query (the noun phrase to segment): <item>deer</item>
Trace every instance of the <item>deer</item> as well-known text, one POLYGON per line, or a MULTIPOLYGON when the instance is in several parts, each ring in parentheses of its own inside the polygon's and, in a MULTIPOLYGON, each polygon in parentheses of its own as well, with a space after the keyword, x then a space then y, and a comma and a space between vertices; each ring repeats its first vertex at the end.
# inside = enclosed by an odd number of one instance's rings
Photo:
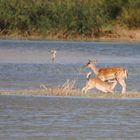
POLYGON ((109 82, 111 80, 117 80, 118 83, 122 86, 122 90, 121 92, 123 95, 126 91, 126 84, 125 80, 127 79, 128 74, 128 70, 122 67, 114 67, 98 68, 96 67, 96 63, 97 61, 95 60, 91 61, 90 59, 88 62, 83 68, 90 68, 95 74, 98 78, 105 82, 109 82))
POLYGON ((95 88, 101 91, 106 93, 109 92, 113 94, 114 93, 114 89, 116 85, 117 81, 116 80, 112 80, 114 81, 110 84, 106 82, 103 81, 97 77, 91 77, 91 72, 89 72, 86 77, 87 77, 87 79, 86 86, 82 88, 82 92, 87 93, 88 90, 95 88))

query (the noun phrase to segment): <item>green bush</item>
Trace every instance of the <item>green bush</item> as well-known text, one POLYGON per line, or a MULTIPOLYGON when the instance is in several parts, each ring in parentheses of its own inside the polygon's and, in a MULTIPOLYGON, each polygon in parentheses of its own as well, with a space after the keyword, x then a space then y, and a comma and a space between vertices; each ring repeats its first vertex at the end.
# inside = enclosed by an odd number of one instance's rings
POLYGON ((140 28, 140 1, 138 0, 133 1, 135 0, 129 0, 129 5, 128 3, 127 7, 124 8, 122 13, 120 17, 120 19, 122 22, 122 23, 126 25, 130 28, 140 28))
POLYGON ((0 31, 7 30, 17 30, 21 32, 33 31, 42 34, 50 32, 68 34, 77 34, 85 36, 93 36, 91 35, 99 36, 102 32, 102 31, 105 26, 110 27, 109 23, 117 23, 124 24, 131 28, 140 28, 140 0, 0 0, 0 31))

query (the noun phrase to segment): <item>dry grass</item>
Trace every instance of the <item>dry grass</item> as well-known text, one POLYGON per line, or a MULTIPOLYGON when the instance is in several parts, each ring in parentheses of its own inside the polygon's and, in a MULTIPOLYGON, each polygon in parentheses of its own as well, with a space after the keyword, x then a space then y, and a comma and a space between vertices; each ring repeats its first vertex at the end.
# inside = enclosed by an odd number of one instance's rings
POLYGON ((8 94, 23 95, 37 95, 52 96, 84 96, 81 94, 83 94, 80 90, 75 88, 75 85, 76 81, 74 80, 67 80, 64 82, 65 83, 56 87, 47 87, 46 85, 42 84, 40 85, 40 89, 36 89, 24 90, 2 90, 1 89, 0 94, 8 94))
POLYGON ((42 84, 40 85, 40 89, 34 89, 26 90, 28 89, 20 90, 2 90, 1 89, 0 94, 7 95, 23 95, 38 96, 36 95, 41 96, 77 96, 82 97, 99 98, 108 99, 110 98, 115 99, 132 98, 140 98, 140 92, 127 92, 126 94, 122 94, 117 92, 113 94, 109 93, 98 92, 94 93, 91 91, 85 94, 86 93, 82 93, 80 89, 76 89, 75 86, 76 81, 74 80, 66 80, 65 83, 56 87, 52 87, 52 88, 45 86, 47 85, 42 84))
POLYGON ((118 27, 116 27, 113 32, 114 33, 107 33, 99 38, 102 40, 111 40, 126 41, 130 41, 128 42, 133 41, 138 41, 139 43, 140 39, 140 30, 139 29, 135 30, 129 30, 124 28, 118 27))
POLYGON ((113 94, 109 93, 95 92, 90 92, 86 94, 81 92, 82 91, 78 89, 70 90, 72 91, 56 88, 48 88, 50 89, 45 90, 47 89, 40 89, 24 90, 2 90, 1 89, 0 94, 5 95, 20 95, 37 96, 66 96, 83 97, 94 98, 111 99, 120 99, 131 98, 129 99, 136 98, 140 98, 140 92, 128 92, 125 94, 117 93, 113 94))
POLYGON ((140 29, 132 30, 127 29, 119 27, 117 29, 116 27, 112 33, 105 33, 99 37, 91 36, 85 36, 77 34, 75 35, 69 35, 71 34, 66 35, 62 32, 63 33, 54 33, 56 34, 49 32, 51 33, 44 34, 32 33, 29 35, 25 33, 23 34, 17 32, 19 31, 12 32, 14 31, 8 31, 7 35, 2 32, 0 32, 0 38, 3 39, 14 39, 27 40, 25 39, 32 40, 50 40, 81 40, 88 40, 88 41, 92 40, 109 41, 134 41, 139 42, 140 40, 140 29))
POLYGON ((79 90, 75 88, 75 86, 76 80, 67 80, 64 82, 65 83, 56 87, 50 88, 43 84, 40 85, 40 86, 48 96, 81 96, 78 94, 80 94, 79 90))

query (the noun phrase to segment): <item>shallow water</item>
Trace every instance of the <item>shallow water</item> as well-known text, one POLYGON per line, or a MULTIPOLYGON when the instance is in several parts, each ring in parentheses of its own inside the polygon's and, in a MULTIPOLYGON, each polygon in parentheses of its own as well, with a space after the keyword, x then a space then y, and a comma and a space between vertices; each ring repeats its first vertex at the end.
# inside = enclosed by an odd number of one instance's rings
MULTIPOLYGON (((140 79, 140 43, 116 42, 78 42, 56 41, 30 41, 8 40, 0 40, 0 89, 25 89, 39 88, 41 83, 45 84, 50 87, 57 86, 62 84, 68 79, 72 79, 72 80, 76 79, 76 86, 81 89, 85 84, 86 80, 84 74, 80 72, 80 68, 90 59, 98 59, 97 67, 116 66, 123 66, 127 68, 129 72, 129 75, 127 81, 127 91, 140 91, 140 85, 139 87, 140 79), (50 54, 50 49, 57 49, 57 58, 55 64, 51 65, 50 54)), ((120 91, 120 87, 119 84, 116 88, 116 90, 120 91)), ((90 70, 84 70, 84 72, 88 72, 90 70)))
POLYGON ((95 139, 106 140, 134 140, 140 138, 140 108, 140 100, 136 99, 131 100, 123 99, 119 100, 107 99, 96 99, 63 97, 40 97, 12 96, 0 95, 0 139, 3 140, 56 140, 91 140, 95 139))

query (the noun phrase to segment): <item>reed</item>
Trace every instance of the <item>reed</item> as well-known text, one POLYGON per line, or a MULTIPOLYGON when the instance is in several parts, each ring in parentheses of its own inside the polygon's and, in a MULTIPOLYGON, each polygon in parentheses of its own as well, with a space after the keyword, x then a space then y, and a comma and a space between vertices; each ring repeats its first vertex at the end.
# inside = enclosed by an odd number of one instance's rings
POLYGON ((40 87, 43 88, 44 92, 46 92, 46 95, 51 96, 80 96, 83 94, 81 93, 80 93, 79 89, 76 89, 75 86, 76 80, 68 80, 70 79, 66 80, 63 84, 56 87, 51 88, 46 86, 47 85, 41 84, 40 87))

